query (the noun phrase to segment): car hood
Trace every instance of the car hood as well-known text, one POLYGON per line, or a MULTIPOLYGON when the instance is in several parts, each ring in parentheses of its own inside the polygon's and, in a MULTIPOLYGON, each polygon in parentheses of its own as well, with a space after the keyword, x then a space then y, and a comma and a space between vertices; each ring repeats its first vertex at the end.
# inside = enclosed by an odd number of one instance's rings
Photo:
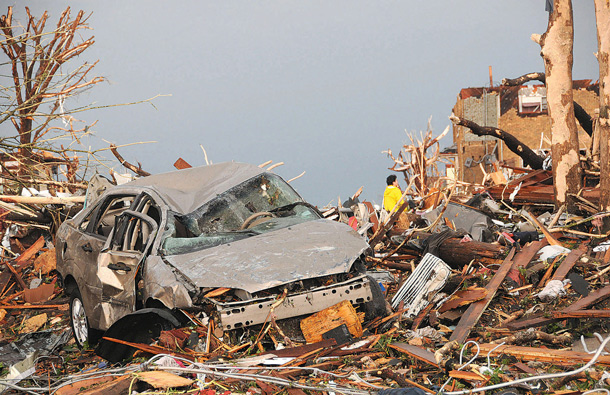
POLYGON ((346 272, 350 269, 355 260, 368 248, 368 244, 358 234, 345 224, 323 219, 307 222, 211 248, 186 254, 167 256, 163 258, 199 287, 222 287, 240 289, 252 293, 299 280, 346 272))

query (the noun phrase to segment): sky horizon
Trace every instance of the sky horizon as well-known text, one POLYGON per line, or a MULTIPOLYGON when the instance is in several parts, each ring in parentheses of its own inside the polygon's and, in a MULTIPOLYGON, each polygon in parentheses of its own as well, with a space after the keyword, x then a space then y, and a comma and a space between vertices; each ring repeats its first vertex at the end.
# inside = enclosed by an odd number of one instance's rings
MULTIPOLYGON (((77 101, 102 106, 139 101, 160 95, 150 104, 108 108, 79 114, 87 124, 97 120, 93 136, 84 142, 93 148, 153 141, 157 143, 128 145, 119 151, 128 162, 140 162, 147 172, 158 173, 174 170, 173 163, 180 157, 194 166, 206 164, 201 145, 212 162, 236 161, 258 164, 271 160, 286 164, 273 170, 286 180, 307 173, 290 184, 309 202, 321 206, 343 200, 364 185, 362 198, 379 204, 392 161, 381 152, 390 148, 395 153, 409 140, 406 131, 418 137, 430 120, 435 136, 443 132, 460 88, 489 86, 488 68, 492 65, 494 86, 502 80, 544 69, 539 46, 529 39, 532 33, 545 33, 548 17, 543 1, 500 1, 476 0, 428 2, 420 1, 308 1, 211 2, 190 0, 170 3, 157 0, 110 1, 53 1, 33 0, 26 3, 34 16, 49 10, 49 26, 53 26, 66 6, 71 6, 73 17, 80 9, 92 14, 88 22, 96 43, 75 61, 99 61, 94 73, 107 79, 84 94, 77 101)), ((575 34, 573 78, 598 80, 599 68, 593 53, 598 49, 593 2, 573 2, 575 34)), ((8 5, 14 6, 14 20, 25 21, 24 3, 13 0, 0 9, 4 16, 8 5)), ((0 124, 1 135, 15 134, 12 124, 0 124)), ((451 132, 442 142, 442 148, 451 145, 451 132)))

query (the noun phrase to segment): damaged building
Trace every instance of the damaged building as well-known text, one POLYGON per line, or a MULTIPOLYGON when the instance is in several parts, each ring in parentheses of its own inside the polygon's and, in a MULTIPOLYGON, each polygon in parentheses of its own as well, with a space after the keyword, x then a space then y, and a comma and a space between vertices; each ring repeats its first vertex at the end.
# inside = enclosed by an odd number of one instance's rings
MULTIPOLYGON (((464 88, 458 94, 456 103, 452 111, 456 116, 470 120, 482 126, 494 127, 510 133, 523 143, 532 149, 546 151, 550 150, 551 134, 551 123, 547 108, 546 91, 544 84, 539 83, 531 85, 464 88)), ((524 167, 521 158, 506 148, 504 142, 491 136, 478 136, 470 132, 463 126, 453 125, 453 147, 457 154, 456 170, 458 180, 470 183, 480 183, 484 176, 481 167, 488 173, 496 171, 492 163, 499 161, 510 167, 524 167)), ((573 85, 574 100, 589 114, 594 115, 599 109, 599 84, 590 80, 574 80, 573 85)), ((580 149, 585 151, 592 141, 580 124, 578 124, 580 149)))

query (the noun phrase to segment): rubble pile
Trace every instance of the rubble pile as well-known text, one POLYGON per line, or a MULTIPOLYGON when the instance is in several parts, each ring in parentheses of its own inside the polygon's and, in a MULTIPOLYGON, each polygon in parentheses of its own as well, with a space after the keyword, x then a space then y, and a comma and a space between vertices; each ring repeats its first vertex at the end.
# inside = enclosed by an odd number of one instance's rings
MULTIPOLYGON (((457 194, 453 185, 413 194, 393 213, 385 213, 368 202, 350 201, 348 206, 329 207, 319 210, 327 219, 347 223, 371 246, 365 258, 366 274, 378 284, 386 304, 385 313, 367 317, 346 300, 312 315, 277 320, 273 310, 286 302, 284 293, 264 313, 264 323, 234 330, 222 330, 214 317, 183 311, 189 322, 173 328, 160 328, 146 340, 125 340, 124 333, 108 330, 97 347, 91 343, 79 350, 72 336, 69 301, 57 272, 53 225, 42 229, 39 222, 20 221, 4 227, 2 270, 0 274, 1 384, 8 393, 94 394, 99 393, 158 393, 183 392, 213 395, 217 393, 273 394, 285 391, 293 395, 316 392, 356 394, 381 393, 421 394, 426 393, 464 394, 474 392, 575 394, 609 386, 610 292, 610 241, 602 229, 606 213, 591 212, 591 204, 578 216, 549 208, 544 192, 537 193, 536 183, 547 180, 539 170, 499 184, 482 186, 475 195, 457 194), (125 357, 102 358, 104 346, 125 357)), ((225 302, 233 297, 227 288, 210 289, 205 297, 225 302)), ((68 200, 60 202, 64 212, 78 211, 81 206, 68 200)), ((25 208, 5 202, 3 209, 14 213, 25 208)), ((22 203, 31 208, 48 207, 22 203)))

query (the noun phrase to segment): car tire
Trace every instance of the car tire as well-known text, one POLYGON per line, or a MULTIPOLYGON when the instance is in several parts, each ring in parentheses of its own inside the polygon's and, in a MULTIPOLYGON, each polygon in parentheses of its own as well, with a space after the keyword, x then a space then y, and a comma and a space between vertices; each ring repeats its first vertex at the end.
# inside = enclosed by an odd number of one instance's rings
POLYGON ((77 346, 82 349, 86 344, 91 345, 95 344, 99 339, 101 334, 100 331, 90 328, 82 299, 81 293, 78 288, 75 288, 71 294, 70 299, 70 320, 73 333, 77 346))

